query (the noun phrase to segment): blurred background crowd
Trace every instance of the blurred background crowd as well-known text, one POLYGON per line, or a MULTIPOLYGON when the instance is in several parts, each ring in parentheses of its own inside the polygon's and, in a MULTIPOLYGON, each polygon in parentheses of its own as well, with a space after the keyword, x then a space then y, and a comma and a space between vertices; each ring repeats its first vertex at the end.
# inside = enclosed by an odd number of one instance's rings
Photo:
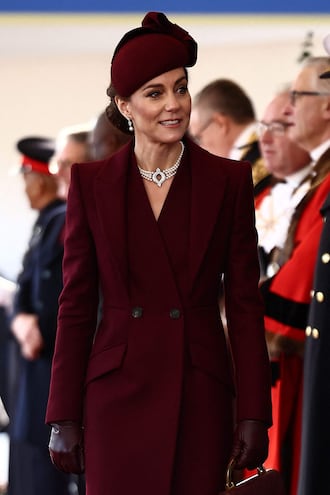
MULTIPOLYGON (((62 127, 93 121, 107 103, 106 89, 108 83, 110 61, 116 42, 124 32, 139 22, 141 14, 113 14, 27 15, 0 15, 0 42, 1 82, 0 102, 3 116, 0 123, 1 135, 0 162, 0 214, 1 218, 0 233, 2 240, 0 270, 8 278, 15 279, 35 215, 28 208, 20 183, 12 173, 17 167, 16 141, 22 137, 33 134, 55 136, 62 127)), ((251 98, 258 118, 273 94, 284 84, 290 81, 298 68, 306 50, 315 55, 323 53, 322 41, 328 31, 329 15, 268 15, 260 14, 248 15, 194 14, 190 15, 173 13, 173 20, 186 26, 199 43, 198 65, 190 73, 189 85, 192 96, 210 81, 219 78, 229 78, 241 85, 251 98)))

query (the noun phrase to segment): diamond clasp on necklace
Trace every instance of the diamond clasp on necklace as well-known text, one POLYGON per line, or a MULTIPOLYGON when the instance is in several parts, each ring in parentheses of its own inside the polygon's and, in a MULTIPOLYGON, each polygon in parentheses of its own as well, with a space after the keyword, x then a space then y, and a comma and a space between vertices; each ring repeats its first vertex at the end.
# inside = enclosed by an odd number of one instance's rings
POLYGON ((159 169, 158 167, 152 175, 152 181, 159 187, 161 187, 163 183, 166 179, 166 176, 164 172, 159 169))
POLYGON ((159 167, 153 172, 142 169, 139 165, 138 167, 141 177, 146 180, 154 182, 160 188, 165 181, 165 180, 169 179, 175 175, 180 164, 184 151, 184 145, 182 141, 180 141, 181 147, 181 151, 179 156, 177 160, 173 166, 167 169, 161 170, 159 167))

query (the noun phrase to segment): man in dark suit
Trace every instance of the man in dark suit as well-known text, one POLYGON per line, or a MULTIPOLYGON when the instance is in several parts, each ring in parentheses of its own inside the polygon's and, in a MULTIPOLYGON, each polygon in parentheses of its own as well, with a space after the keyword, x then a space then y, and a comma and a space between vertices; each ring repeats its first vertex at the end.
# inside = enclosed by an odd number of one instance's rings
POLYGON ((10 440, 9 495, 69 495, 70 477, 57 471, 50 462, 48 452, 49 427, 44 424, 45 413, 50 377, 50 370, 54 346, 58 306, 58 298, 62 285, 63 232, 66 207, 65 202, 58 197, 58 187, 57 178, 50 173, 49 162, 54 152, 53 140, 37 137, 21 139, 16 145, 22 156, 21 170, 25 185, 25 189, 31 208, 39 212, 23 262, 22 270, 17 280, 18 288, 14 299, 11 329, 18 346, 20 357, 16 402, 10 418, 10 440))
POLYGON ((245 160, 251 162, 255 194, 259 194, 268 184, 270 180, 269 173, 264 165, 264 161, 260 153, 258 137, 256 130, 256 117, 252 101, 243 88, 230 79, 216 79, 201 89, 195 97, 193 103, 189 130, 192 137, 203 148, 216 155, 237 160, 245 160))

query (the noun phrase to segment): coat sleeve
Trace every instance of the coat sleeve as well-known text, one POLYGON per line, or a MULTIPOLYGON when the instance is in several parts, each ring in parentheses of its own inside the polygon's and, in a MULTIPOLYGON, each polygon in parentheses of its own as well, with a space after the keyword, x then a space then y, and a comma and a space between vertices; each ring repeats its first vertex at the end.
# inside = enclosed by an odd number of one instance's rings
POLYGON ((63 289, 60 295, 57 332, 46 420, 49 423, 62 420, 82 421, 83 399, 83 392, 86 368, 96 328, 98 301, 98 275, 95 248, 87 218, 80 180, 79 167, 73 166, 67 209, 65 232, 63 268, 63 289))
POLYGON ((266 344, 263 319, 264 309, 258 286, 259 280, 259 265, 257 249, 257 236, 255 226, 253 188, 250 164, 243 164, 235 178, 238 184, 235 189, 236 197, 233 203, 232 224, 228 249, 227 266, 224 276, 226 313, 229 339, 233 358, 237 393, 237 420, 248 419, 260 420, 271 425, 270 367, 266 344))

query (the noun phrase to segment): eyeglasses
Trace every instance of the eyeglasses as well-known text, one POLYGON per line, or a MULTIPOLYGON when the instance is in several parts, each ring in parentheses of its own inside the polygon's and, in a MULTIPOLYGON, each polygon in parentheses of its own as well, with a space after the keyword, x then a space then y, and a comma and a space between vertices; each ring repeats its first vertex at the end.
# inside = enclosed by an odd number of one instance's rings
POLYGON ((262 137, 267 131, 276 136, 282 136, 285 134, 286 130, 290 125, 290 124, 284 122, 276 121, 271 122, 267 124, 267 123, 260 121, 257 124, 256 131, 259 137, 262 137))
POLYGON ((296 106, 295 105, 298 97, 303 96, 329 96, 330 94, 330 92, 307 91, 298 91, 294 90, 290 92, 290 102, 292 106, 296 106))
POLYGON ((207 129, 213 121, 213 116, 212 116, 207 120, 205 122, 198 131, 197 133, 193 134, 191 134, 191 138, 197 143, 199 144, 201 140, 202 135, 207 129))

